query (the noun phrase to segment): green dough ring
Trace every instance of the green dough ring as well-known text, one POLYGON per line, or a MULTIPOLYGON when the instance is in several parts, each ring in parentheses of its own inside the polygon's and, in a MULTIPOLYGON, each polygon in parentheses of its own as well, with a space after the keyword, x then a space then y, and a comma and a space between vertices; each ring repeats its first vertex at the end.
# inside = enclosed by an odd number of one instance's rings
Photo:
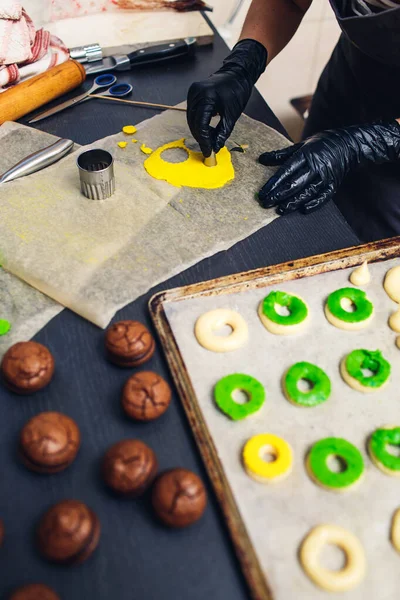
POLYGON ((0 336, 6 335, 10 330, 11 328, 11 324, 6 320, 4 320, 0 319, 0 336))
POLYGON ((284 390, 289 400, 297 405, 307 407, 314 407, 326 401, 329 397, 331 393, 331 383, 329 378, 324 371, 315 365, 307 362, 298 362, 289 369, 284 377, 284 390), (298 389, 297 384, 302 379, 307 380, 313 384, 313 388, 307 392, 303 392, 298 389))
POLYGON ((362 290, 348 287, 340 289, 330 294, 327 300, 327 306, 331 314, 338 319, 344 322, 352 324, 355 323, 359 323, 368 319, 372 316, 374 309, 372 302, 367 297, 366 293, 362 290), (353 312, 348 312, 342 308, 341 303, 342 299, 349 299, 355 306, 356 310, 353 312))
POLYGON ((272 291, 264 299, 262 303, 262 313, 271 321, 279 325, 290 326, 296 325, 304 321, 308 315, 308 309, 305 303, 299 297, 280 291, 272 291), (275 309, 275 304, 277 304, 288 309, 290 314, 286 316, 279 315, 275 309))
POLYGON ((400 446, 400 427, 389 428, 378 428, 371 436, 368 446, 373 459, 377 466, 382 467, 386 470, 395 472, 396 475, 400 475, 400 457, 390 454, 386 449, 386 445, 389 444, 400 446))
POLYGON ((364 462, 361 454, 357 448, 345 439, 332 437, 319 440, 312 448, 308 457, 308 468, 313 479, 324 488, 340 491, 350 487, 356 483, 361 477, 364 471, 364 462), (337 473, 330 470, 327 465, 327 461, 328 457, 333 455, 340 457, 346 464, 347 468, 342 472, 337 473))
POLYGON ((264 403, 265 399, 265 391, 263 385, 256 379, 248 375, 242 374, 233 374, 225 377, 218 381, 214 389, 214 395, 215 401, 220 410, 233 420, 241 420, 259 410, 264 403), (244 404, 237 404, 232 397, 232 393, 236 390, 241 390, 249 396, 249 401, 244 404))
POLYGON ((384 359, 380 351, 370 351, 363 349, 358 349, 350 353, 345 360, 345 366, 348 374, 362 385, 362 386, 372 388, 379 388, 388 381, 391 371, 391 366, 389 362, 384 359), (361 369, 368 369, 374 372, 375 375, 368 377, 364 376, 361 369))

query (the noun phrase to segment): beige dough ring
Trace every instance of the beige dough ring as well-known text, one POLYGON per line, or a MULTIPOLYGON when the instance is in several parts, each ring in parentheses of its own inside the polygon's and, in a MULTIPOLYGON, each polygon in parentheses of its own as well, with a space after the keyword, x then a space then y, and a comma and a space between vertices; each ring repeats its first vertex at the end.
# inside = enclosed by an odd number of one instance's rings
POLYGON ((335 592, 342 592, 350 590, 356 587, 363 580, 366 570, 366 561, 363 547, 357 537, 347 530, 335 525, 326 524, 318 526, 311 530, 302 543, 300 550, 300 561, 304 570, 311 580, 318 586, 326 591, 335 592), (346 556, 346 565, 341 569, 336 571, 327 569, 320 564, 320 556, 324 546, 328 544, 332 544, 337 546, 342 549, 346 556))
POLYGON ((396 551, 400 553, 400 509, 397 509, 393 515, 391 531, 391 538, 392 544, 396 551))
POLYGON ((228 309, 221 308, 210 311, 200 316, 197 320, 195 326, 195 335, 199 344, 208 350, 215 352, 228 352, 236 350, 245 345, 248 340, 248 327, 246 322, 238 312, 228 309), (225 326, 230 326, 233 332, 227 336, 222 336, 216 335, 215 331, 225 326))
POLYGON ((269 433, 256 435, 249 439, 246 443, 243 450, 243 464, 248 475, 257 481, 263 483, 267 483, 279 480, 289 475, 292 469, 293 459, 293 455, 291 447, 284 439, 269 433), (261 453, 264 448, 268 451, 276 458, 271 462, 267 462, 262 458, 261 453))

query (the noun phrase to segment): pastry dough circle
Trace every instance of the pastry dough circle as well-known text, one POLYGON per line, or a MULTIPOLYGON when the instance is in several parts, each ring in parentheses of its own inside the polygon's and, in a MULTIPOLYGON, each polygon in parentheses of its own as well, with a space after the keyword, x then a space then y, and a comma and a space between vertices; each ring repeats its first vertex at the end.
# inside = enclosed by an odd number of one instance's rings
POLYGON ((385 277, 384 284, 384 288, 389 297, 396 303, 400 304, 400 266, 397 266, 390 269, 387 273, 385 277))
POLYGON ((299 295, 294 296, 303 302, 307 309, 307 315, 304 320, 299 323, 292 325, 283 325, 275 322, 270 319, 264 314, 263 309, 263 304, 264 298, 260 303, 258 309, 258 314, 261 321, 265 328, 271 333, 277 335, 285 336, 297 334, 303 331, 308 323, 310 318, 310 312, 309 307, 305 301, 299 295))
POLYGON ((346 365, 347 355, 341 360, 340 366, 340 373, 345 383, 355 390, 359 392, 366 393, 372 393, 377 392, 385 388, 389 381, 389 377, 380 387, 370 387, 362 385, 358 380, 353 377, 348 373, 346 365))
POLYGON ((363 321, 357 322, 352 323, 343 321, 334 316, 327 305, 325 305, 325 314, 327 319, 329 323, 337 328, 344 330, 351 331, 358 331, 363 329, 367 327, 374 317, 374 311, 368 318, 363 321))
POLYGON ((384 432, 384 430, 388 430, 389 436, 390 436, 390 430, 399 429, 394 425, 386 425, 375 430, 371 435, 368 440, 367 446, 370 457, 375 466, 382 472, 389 476, 396 477, 400 477, 400 471, 395 469, 391 468, 384 463, 388 455, 384 449, 383 457, 381 452, 383 444, 383 449, 386 443, 388 444, 392 443, 396 445, 397 440, 390 439, 390 437, 385 440, 382 445, 379 445, 377 449, 374 443, 374 435, 382 435, 384 432), (376 450, 379 450, 377 455, 376 450))
POLYGON ((259 434, 250 438, 246 443, 243 450, 243 461, 245 469, 248 475, 257 481, 262 483, 266 483, 287 477, 292 469, 293 457, 292 448, 284 439, 272 434, 259 434), (272 452, 277 458, 272 462, 267 462, 261 457, 260 452, 265 447, 270 447, 272 452))
POLYGON ((228 309, 221 308, 209 311, 198 318, 195 325, 195 335, 199 344, 208 350, 216 352, 226 352, 233 351, 245 345, 248 339, 248 327, 246 321, 238 312, 228 309), (215 330, 222 328, 224 326, 230 326, 233 332, 227 336, 221 336, 215 335, 215 330))
POLYGON ((392 544, 396 550, 400 553, 400 509, 397 509, 393 515, 391 531, 391 538, 392 544))
POLYGON ((300 560, 303 568, 306 573, 315 584, 326 591, 337 592, 343 592, 354 588, 361 582, 365 575, 366 569, 366 561, 363 546, 356 536, 344 528, 334 525, 324 524, 316 527, 309 532, 302 543, 300 550, 300 560), (320 565, 319 560, 320 554, 323 548, 327 544, 332 544, 337 546, 342 549, 346 556, 346 565, 340 570, 330 570, 320 565))

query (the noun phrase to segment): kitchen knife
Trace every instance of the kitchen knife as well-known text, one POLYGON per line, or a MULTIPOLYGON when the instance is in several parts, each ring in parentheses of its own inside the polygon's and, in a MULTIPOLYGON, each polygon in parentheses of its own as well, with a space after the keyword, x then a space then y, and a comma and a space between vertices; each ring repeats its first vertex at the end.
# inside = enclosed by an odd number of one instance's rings
POLYGON ((187 56, 193 53, 196 45, 196 38, 191 37, 173 42, 167 42, 159 45, 146 47, 135 51, 127 55, 119 55, 106 57, 96 63, 86 64, 85 67, 87 75, 98 74, 98 73, 114 71, 124 71, 129 70, 137 66, 148 64, 154 64, 182 56, 187 56))

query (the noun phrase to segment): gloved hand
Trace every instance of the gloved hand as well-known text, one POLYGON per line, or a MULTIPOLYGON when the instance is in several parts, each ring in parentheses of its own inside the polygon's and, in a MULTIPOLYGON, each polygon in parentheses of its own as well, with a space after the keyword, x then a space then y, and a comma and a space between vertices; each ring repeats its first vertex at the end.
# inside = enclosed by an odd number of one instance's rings
POLYGON ((314 135, 303 142, 282 150, 264 153, 259 158, 260 163, 266 166, 282 165, 259 192, 259 202, 265 209, 276 205, 278 214, 286 214, 298 210, 304 213, 309 213, 319 208, 334 196, 346 175, 353 169, 374 163, 378 164, 398 160, 400 156, 400 124, 394 121, 329 130, 314 135))
POLYGON ((209 157, 212 151, 217 152, 224 146, 225 142, 230 135, 236 122, 243 111, 250 97, 254 84, 266 67, 267 59, 267 51, 262 44, 255 40, 247 39, 238 42, 219 70, 204 81, 193 83, 189 89, 187 104, 187 118, 189 127, 193 136, 198 142, 205 157, 209 157), (219 124, 215 129, 210 126, 211 118, 218 114, 221 118, 219 124))

